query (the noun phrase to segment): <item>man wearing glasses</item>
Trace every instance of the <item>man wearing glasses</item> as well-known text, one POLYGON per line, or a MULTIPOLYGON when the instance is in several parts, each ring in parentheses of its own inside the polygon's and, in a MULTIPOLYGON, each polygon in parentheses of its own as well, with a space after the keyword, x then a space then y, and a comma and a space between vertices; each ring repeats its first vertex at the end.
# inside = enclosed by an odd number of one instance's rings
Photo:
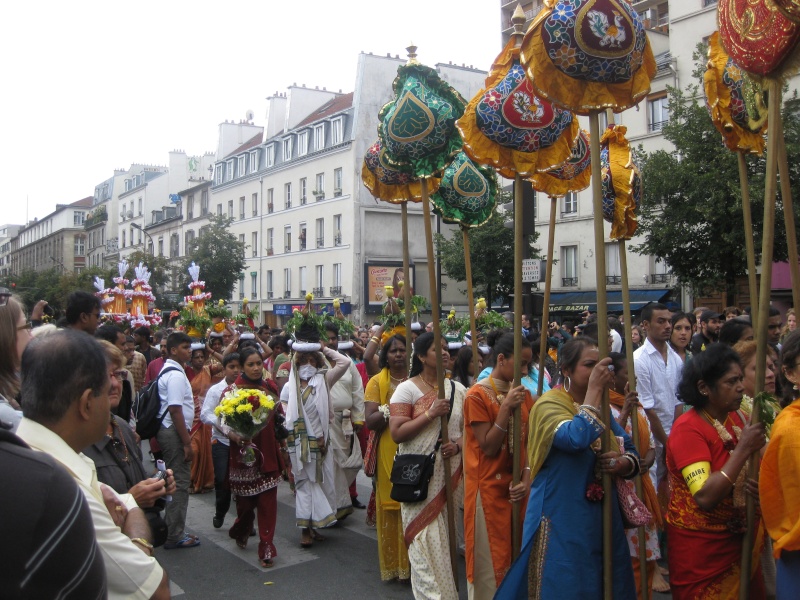
POLYGON ((100 300, 93 294, 82 291, 75 291, 68 297, 66 312, 67 327, 94 335, 98 325, 101 307, 100 300))

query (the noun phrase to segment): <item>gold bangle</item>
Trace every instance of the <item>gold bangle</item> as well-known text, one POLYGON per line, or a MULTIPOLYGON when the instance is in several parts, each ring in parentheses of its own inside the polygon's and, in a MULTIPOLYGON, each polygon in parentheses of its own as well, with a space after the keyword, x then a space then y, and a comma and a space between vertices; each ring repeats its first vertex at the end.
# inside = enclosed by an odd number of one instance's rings
POLYGON ((426 410, 424 414, 429 422, 432 421, 432 417, 430 415, 428 410, 426 410))
POLYGON ((724 472, 724 470, 720 469, 718 472, 724 476, 732 486, 736 486, 734 482, 729 475, 724 472))
POLYGON ((146 548, 151 551, 152 551, 154 547, 150 542, 143 538, 139 537, 135 538, 131 538, 131 541, 146 548))
POLYGON ((370 339, 370 341, 374 342, 377 344, 381 343, 380 342, 379 338, 375 337, 377 336, 372 336, 370 339))

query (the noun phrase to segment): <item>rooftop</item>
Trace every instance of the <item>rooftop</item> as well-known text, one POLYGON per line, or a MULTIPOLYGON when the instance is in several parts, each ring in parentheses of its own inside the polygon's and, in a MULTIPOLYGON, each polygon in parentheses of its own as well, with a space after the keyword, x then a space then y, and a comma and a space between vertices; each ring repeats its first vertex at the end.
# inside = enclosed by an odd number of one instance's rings
POLYGON ((296 128, 300 128, 309 124, 340 112, 352 107, 354 94, 355 93, 351 92, 350 93, 335 97, 324 104, 318 109, 313 112, 298 124, 296 128))

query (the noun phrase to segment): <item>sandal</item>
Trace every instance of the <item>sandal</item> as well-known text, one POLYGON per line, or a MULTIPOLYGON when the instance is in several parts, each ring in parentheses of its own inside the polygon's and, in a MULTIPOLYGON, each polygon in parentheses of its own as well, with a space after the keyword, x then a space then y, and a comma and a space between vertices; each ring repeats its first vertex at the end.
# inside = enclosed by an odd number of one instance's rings
POLYGON ((327 538, 316 531, 312 529, 310 531, 312 537, 314 541, 322 542, 326 541, 327 538))
POLYGON ((308 548, 312 546, 314 538, 308 529, 303 529, 301 533, 301 540, 300 545, 304 548, 308 548))
POLYGON ((186 533, 180 541, 172 543, 167 542, 163 546, 165 550, 173 549, 177 549, 194 547, 200 545, 200 539, 197 537, 186 533))
POLYGON ((243 549, 243 550, 247 548, 248 542, 248 538, 243 538, 245 539, 235 539, 236 544, 238 548, 243 549))
POLYGON ((263 568, 272 568, 274 565, 274 561, 271 559, 260 559, 260 566, 263 568))

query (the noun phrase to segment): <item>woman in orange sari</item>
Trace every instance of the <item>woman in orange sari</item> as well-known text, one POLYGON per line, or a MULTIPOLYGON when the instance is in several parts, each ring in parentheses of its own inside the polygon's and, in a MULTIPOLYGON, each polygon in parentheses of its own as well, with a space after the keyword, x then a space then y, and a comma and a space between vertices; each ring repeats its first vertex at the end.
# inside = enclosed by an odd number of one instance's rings
POLYGON ((222 369, 220 364, 215 361, 207 361, 207 350, 203 343, 192 344, 192 352, 190 366, 185 369, 187 377, 191 385, 195 408, 195 415, 190 434, 195 457, 191 466, 191 476, 190 493, 205 493, 214 490, 214 474, 211 447, 211 426, 204 424, 200 418, 200 414, 207 389, 222 379, 222 369))
MULTIPOLYGON (((628 392, 628 371, 626 355, 619 353, 610 353, 614 373, 609 398, 613 418, 623 427, 628 435, 632 436, 632 425, 631 412, 638 411, 638 434, 637 449, 641 457, 640 461, 642 472, 646 473, 655 461, 655 440, 650 428, 650 422, 644 410, 639 403, 636 392, 628 392)), ((661 512, 656 492, 651 479, 646 476, 642 478, 643 501, 652 516, 652 520, 644 527, 647 562, 646 569, 648 590, 653 590, 653 579, 656 573, 657 560, 661 558, 658 536, 658 532, 663 526, 661 512)), ((641 572, 639 560, 639 528, 626 529, 626 535, 630 552, 637 590, 637 598, 641 593, 641 572)), ((635 488, 634 480, 626 480, 626 485, 635 488)), ((653 591, 670 591, 666 589, 653 591)))
POLYGON ((492 349, 495 365, 490 375, 472 386, 467 393, 464 404, 464 460, 465 482, 464 513, 465 554, 469 596, 473 600, 491 600, 512 562, 512 508, 515 502, 521 504, 520 514, 524 514, 530 483, 530 470, 527 466, 527 436, 528 414, 533 405, 533 398, 523 385, 511 389, 516 363, 521 364, 521 372, 526 374, 533 355, 529 342, 523 338, 521 352, 516 356, 514 352, 514 334, 497 330, 490 333, 487 342, 492 349), (519 448, 512 448, 513 413, 519 406, 522 432, 519 448), (520 463, 522 478, 516 486, 511 485, 514 458, 520 463))
MULTIPOLYGON (((766 440, 764 424, 747 424, 739 409, 744 391, 742 370, 738 355, 728 346, 715 342, 685 365, 678 389, 679 399, 692 407, 674 422, 667 444, 666 461, 672 492, 666 517, 670 579, 673 600, 726 599, 736 600, 739 596, 740 565, 745 524, 745 493, 757 496, 759 484, 746 478, 746 464, 751 455, 764 446, 766 440)), ((748 596, 751 600, 763 600, 765 593, 759 558, 763 543, 763 525, 757 522, 748 596)))

